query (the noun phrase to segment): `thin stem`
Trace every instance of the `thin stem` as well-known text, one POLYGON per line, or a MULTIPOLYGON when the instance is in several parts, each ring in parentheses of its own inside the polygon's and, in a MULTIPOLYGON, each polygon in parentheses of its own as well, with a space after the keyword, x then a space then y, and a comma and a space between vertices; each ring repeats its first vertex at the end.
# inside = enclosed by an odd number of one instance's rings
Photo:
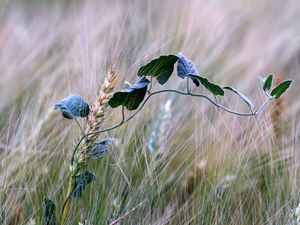
POLYGON ((215 101, 204 95, 198 94, 194 94, 190 93, 189 95, 195 97, 199 97, 204 98, 210 102, 211 103, 218 108, 220 108, 227 112, 229 112, 229 113, 241 116, 255 116, 255 114, 251 113, 245 113, 234 111, 230 109, 229 109, 226 107, 215 102, 215 101))
POLYGON ((81 132, 81 134, 84 134, 84 131, 82 127, 76 117, 74 117, 74 119, 79 128, 81 132))
POLYGON ((267 105, 272 99, 270 98, 266 99, 265 101, 261 106, 255 113, 257 114, 255 115, 259 115, 267 105))
POLYGON ((151 76, 150 80, 149 89, 148 88, 148 93, 151 93, 152 85, 153 76, 152 78, 151 76))
POLYGON ((218 100, 216 95, 214 95, 214 99, 217 104, 218 104, 218 100))
POLYGON ((241 116, 254 116, 258 114, 251 113, 247 113, 237 112, 229 109, 224 106, 217 103, 213 100, 207 96, 199 94, 196 94, 183 92, 176 90, 170 89, 166 89, 168 90, 163 90, 151 93, 152 94, 149 94, 140 107, 135 113, 126 120, 125 119, 125 123, 131 119, 142 109, 145 104, 150 98, 152 96, 156 94, 167 92, 170 92, 179 94, 187 96, 198 97, 199 97, 203 98, 207 100, 215 106, 224 110, 225 111, 229 112, 229 113, 241 116))
POLYGON ((63 206, 63 212, 61 221, 61 225, 64 225, 67 219, 71 205, 71 200, 70 198, 74 184, 75 180, 75 177, 72 173, 72 176, 70 178, 68 188, 68 192, 67 192, 68 194, 63 206))
POLYGON ((187 93, 188 93, 192 92, 191 91, 189 84, 189 80, 191 79, 187 78, 187 82, 186 85, 187 91, 186 89, 187 93))

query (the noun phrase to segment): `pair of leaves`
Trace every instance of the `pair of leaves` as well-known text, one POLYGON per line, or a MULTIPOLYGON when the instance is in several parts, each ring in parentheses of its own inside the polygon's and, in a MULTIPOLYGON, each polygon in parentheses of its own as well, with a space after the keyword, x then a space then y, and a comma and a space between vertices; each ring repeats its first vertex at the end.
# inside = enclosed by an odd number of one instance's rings
POLYGON ((125 106, 128 110, 133 110, 137 109, 140 104, 143 100, 146 94, 148 85, 150 82, 147 78, 143 76, 138 79, 132 86, 115 93, 109 101, 108 104, 113 108, 117 107, 121 105, 125 106))
POLYGON ((43 199, 44 203, 45 210, 44 217, 44 225, 57 225, 56 212, 56 207, 53 201, 46 197, 43 199))
POLYGON ((88 154, 90 155, 92 159, 97 159, 103 157, 109 150, 109 146, 113 144, 115 142, 115 138, 105 138, 95 143, 95 144, 92 148, 88 150, 88 154))
POLYGON ((63 99, 56 104, 54 105, 54 109, 59 109, 64 117, 68 119, 73 119, 77 117, 87 117, 90 111, 89 105, 86 102, 81 96, 77 94, 72 94, 74 95, 69 95, 69 96, 63 99))
POLYGON ((73 188, 71 195, 76 198, 80 198, 81 197, 84 190, 86 186, 87 185, 92 182, 95 181, 96 177, 94 174, 87 170, 82 173, 76 176, 73 188))
POLYGON ((219 95, 223 96, 224 95, 224 91, 220 86, 215 84, 211 82, 206 78, 199 76, 196 68, 192 61, 185 56, 181 53, 179 53, 178 56, 179 58, 177 68, 177 73, 179 77, 183 79, 186 78, 190 78, 196 86, 200 86, 200 83, 213 94, 215 95, 219 95))
MULTIPOLYGON (((270 94, 271 97, 277 99, 289 88, 293 81, 294 80, 285 80, 279 84, 273 89, 272 90, 270 94)), ((264 78, 261 78, 261 84, 263 88, 263 89, 267 94, 271 89, 273 81, 273 74, 269 74, 268 77, 264 78)))

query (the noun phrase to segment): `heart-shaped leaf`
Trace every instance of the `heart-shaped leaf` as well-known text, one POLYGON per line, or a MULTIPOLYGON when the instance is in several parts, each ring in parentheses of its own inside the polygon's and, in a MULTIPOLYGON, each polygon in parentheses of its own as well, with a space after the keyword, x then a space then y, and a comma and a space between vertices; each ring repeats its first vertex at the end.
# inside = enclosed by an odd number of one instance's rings
POLYGON ((274 98, 278 99, 290 86, 293 81, 294 80, 287 80, 282 82, 272 90, 271 95, 274 98))
POLYGON ((52 200, 51 200, 46 197, 42 200, 44 201, 45 210, 44 219, 44 223, 42 224, 49 225, 55 225, 57 224, 56 213, 56 207, 52 200))
POLYGON ((254 106, 254 105, 250 99, 242 93, 235 89, 235 88, 228 86, 222 88, 225 89, 226 89, 231 91, 238 95, 242 100, 246 103, 250 110, 253 110, 254 106))
POLYGON ((56 104, 55 103, 54 109, 59 109, 62 113, 63 117, 67 118, 68 119, 73 119, 76 117, 85 117, 89 115, 90 110, 89 106, 81 96, 77 94, 73 94, 63 99, 56 104))
POLYGON ((196 86, 199 86, 200 84, 198 77, 197 79, 198 73, 198 72, 195 66, 192 61, 185 56, 181 53, 179 51, 178 56, 177 73, 178 76, 183 79, 187 77, 191 79, 196 86))
POLYGON ((146 94, 148 85, 150 82, 148 79, 143 76, 144 77, 139 78, 131 87, 127 88, 115 93, 109 101, 108 104, 113 108, 117 107, 121 105, 125 106, 128 110, 134 110, 138 108, 140 104, 143 100, 146 94))
POLYGON ((73 188, 71 195, 76 198, 80 198, 81 197, 84 190, 87 184, 91 183, 91 182, 95 181, 96 178, 94 174, 87 170, 82 173, 76 176, 73 188))
POLYGON ((263 89, 265 92, 270 90, 272 85, 273 79, 273 74, 269 74, 267 78, 264 80, 263 89))
POLYGON ((147 64, 141 67, 138 72, 138 76, 147 76, 156 77, 156 78, 161 85, 162 85, 167 82, 173 72, 174 68, 174 64, 177 62, 178 58, 176 55, 168 55, 166 56, 161 56, 151 61, 147 64))
POLYGON ((94 159, 100 158, 104 156, 109 150, 109 146, 113 144, 115 142, 115 138, 105 138, 95 143, 95 144, 92 148, 88 150, 88 154, 94 159))

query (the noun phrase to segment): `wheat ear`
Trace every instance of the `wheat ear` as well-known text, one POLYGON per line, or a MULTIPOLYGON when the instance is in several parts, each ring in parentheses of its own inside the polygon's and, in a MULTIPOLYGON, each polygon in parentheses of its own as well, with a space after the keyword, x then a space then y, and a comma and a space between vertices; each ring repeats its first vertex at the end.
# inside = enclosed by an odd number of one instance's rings
MULTIPOLYGON (((88 124, 86 129, 86 133, 94 132, 100 129, 105 119, 106 115, 106 110, 108 106, 108 102, 112 96, 116 81, 116 74, 114 69, 110 68, 104 81, 102 85, 101 86, 99 96, 98 94, 97 99, 91 108, 91 112, 88 118, 88 124)), ((97 134, 88 136, 86 141, 86 145, 88 146, 96 141, 98 135, 97 134)))
MULTIPOLYGON (((115 69, 111 67, 108 72, 106 77, 103 83, 100 88, 100 92, 91 108, 91 111, 88 117, 87 122, 87 126, 85 132, 86 134, 100 130, 106 117, 106 110, 108 106, 108 100, 112 97, 114 88, 116 84, 116 74, 115 69)), ((80 149, 75 157, 75 161, 79 164, 85 165, 86 161, 86 150, 90 148, 95 143, 97 138, 98 138, 98 134, 97 134, 87 136, 85 140, 80 144, 80 149)))

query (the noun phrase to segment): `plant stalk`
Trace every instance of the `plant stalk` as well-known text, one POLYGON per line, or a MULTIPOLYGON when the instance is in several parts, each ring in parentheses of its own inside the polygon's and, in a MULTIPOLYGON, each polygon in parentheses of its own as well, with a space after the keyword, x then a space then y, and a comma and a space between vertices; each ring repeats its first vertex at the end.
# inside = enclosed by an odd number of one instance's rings
POLYGON ((71 175, 68 186, 67 198, 66 198, 63 208, 63 212, 61 221, 61 225, 64 225, 66 221, 70 210, 71 204, 71 198, 70 198, 73 186, 74 186, 75 178, 75 176, 73 175, 71 175))

